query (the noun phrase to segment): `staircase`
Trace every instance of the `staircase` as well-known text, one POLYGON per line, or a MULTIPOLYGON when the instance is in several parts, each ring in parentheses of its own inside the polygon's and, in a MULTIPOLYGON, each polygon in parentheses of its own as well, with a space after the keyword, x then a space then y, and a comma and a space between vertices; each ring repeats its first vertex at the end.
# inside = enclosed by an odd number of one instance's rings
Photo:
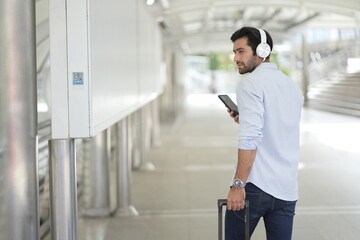
POLYGON ((331 77, 327 79, 319 81, 309 85, 308 90, 308 107, 334 112, 356 116, 360 117, 360 72, 355 73, 335 74, 331 77))

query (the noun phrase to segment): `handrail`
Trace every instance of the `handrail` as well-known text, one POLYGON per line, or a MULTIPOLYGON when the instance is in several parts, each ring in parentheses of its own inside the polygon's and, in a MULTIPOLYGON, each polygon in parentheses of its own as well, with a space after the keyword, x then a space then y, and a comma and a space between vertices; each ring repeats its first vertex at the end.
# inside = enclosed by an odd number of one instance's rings
POLYGON ((47 120, 46 120, 42 122, 41 121, 38 125, 38 131, 42 130, 46 128, 51 127, 51 120, 49 119, 47 120))
POLYGON ((48 62, 50 58, 50 51, 48 51, 43 59, 43 60, 40 65, 40 66, 37 70, 37 74, 41 73, 46 65, 47 61, 48 62))

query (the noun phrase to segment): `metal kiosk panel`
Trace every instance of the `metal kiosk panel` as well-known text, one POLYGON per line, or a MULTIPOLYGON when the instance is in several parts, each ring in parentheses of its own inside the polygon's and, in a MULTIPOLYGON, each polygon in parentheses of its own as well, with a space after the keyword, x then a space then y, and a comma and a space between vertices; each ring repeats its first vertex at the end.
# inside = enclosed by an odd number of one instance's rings
POLYGON ((144 4, 138 1, 112 0, 97 1, 93 0, 51 0, 50 5, 50 32, 52 96, 52 134, 54 139, 77 138, 87 138, 92 137, 141 107, 159 95, 162 91, 162 82, 160 78, 161 58, 161 35, 160 30, 156 22, 146 10, 144 4))

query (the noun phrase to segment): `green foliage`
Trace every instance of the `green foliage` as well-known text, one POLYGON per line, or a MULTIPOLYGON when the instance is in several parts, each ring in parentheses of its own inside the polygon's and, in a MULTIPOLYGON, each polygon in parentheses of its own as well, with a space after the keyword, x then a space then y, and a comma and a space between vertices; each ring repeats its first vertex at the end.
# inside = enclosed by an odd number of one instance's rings
POLYGON ((232 54, 229 52, 212 52, 207 55, 209 59, 209 69, 213 71, 218 70, 233 71, 237 68, 236 67, 232 59, 232 54))
POLYGON ((285 73, 285 74, 289 76, 290 72, 290 70, 289 69, 282 66, 281 65, 280 61, 279 60, 279 54, 277 53, 272 52, 270 56, 270 62, 276 63, 278 67, 278 69, 285 73))

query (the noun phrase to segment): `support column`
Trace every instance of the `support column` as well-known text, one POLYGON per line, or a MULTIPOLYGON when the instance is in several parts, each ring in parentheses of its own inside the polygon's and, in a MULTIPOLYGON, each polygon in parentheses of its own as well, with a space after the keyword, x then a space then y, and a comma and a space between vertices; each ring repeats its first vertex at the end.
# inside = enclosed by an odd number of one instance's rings
POLYGON ((132 165, 133 169, 138 170, 152 171, 155 170, 155 166, 151 163, 149 159, 150 145, 150 130, 148 124, 147 124, 150 119, 150 115, 148 113, 146 106, 143 107, 131 115, 133 125, 131 126, 132 136, 132 165))
POLYGON ((306 105, 308 101, 307 92, 308 94, 309 76, 308 70, 309 60, 309 56, 307 38, 304 32, 304 34, 302 36, 302 59, 303 59, 302 63, 303 65, 302 84, 304 99, 304 105, 306 105))
POLYGON ((148 123, 151 121, 151 117, 149 109, 149 105, 145 105, 138 111, 140 112, 138 122, 139 120, 139 130, 141 130, 137 133, 139 134, 138 138, 141 149, 141 159, 142 163, 140 167, 141 170, 148 171, 152 171, 156 170, 154 165, 151 161, 149 157, 151 144, 151 127, 148 123))
POLYGON ((360 43, 360 14, 358 14, 356 19, 357 27, 358 25, 357 29, 354 29, 355 33, 355 52, 354 57, 359 58, 360 56, 360 45, 359 47, 360 43))
POLYGON ((129 140, 131 137, 128 130, 128 126, 130 122, 130 117, 127 117, 119 122, 117 125, 117 151, 116 151, 118 162, 118 190, 117 188, 118 196, 118 209, 116 213, 117 216, 135 216, 139 215, 138 211, 131 204, 131 171, 130 162, 131 158, 129 156, 130 148, 128 143, 130 142, 129 140))
POLYGON ((36 74, 36 52, 35 29, 35 0, 0 0, 0 7, 0 239, 13 240, 39 240, 38 189, 37 128, 37 97, 36 74))
POLYGON ((159 146, 161 145, 160 134, 160 115, 159 104, 159 100, 157 97, 155 100, 151 102, 151 109, 152 125, 151 140, 152 146, 159 146))
POLYGON ((109 216, 113 211, 110 202, 110 155, 110 134, 109 129, 101 132, 91 139, 89 144, 90 148, 86 154, 86 160, 87 164, 86 171, 86 180, 84 192, 84 207, 81 213, 85 216, 94 217, 102 217, 109 216))
POLYGON ((74 139, 53 139, 49 141, 50 165, 50 189, 51 211, 51 240, 77 240, 77 190, 76 167, 76 160, 74 139))
POLYGON ((139 114, 139 110, 129 116, 130 120, 128 123, 128 129, 130 137, 129 147, 130 151, 130 156, 132 169, 137 170, 139 170, 141 165, 141 148, 139 142, 140 142, 139 137, 141 137, 141 127, 139 114))

